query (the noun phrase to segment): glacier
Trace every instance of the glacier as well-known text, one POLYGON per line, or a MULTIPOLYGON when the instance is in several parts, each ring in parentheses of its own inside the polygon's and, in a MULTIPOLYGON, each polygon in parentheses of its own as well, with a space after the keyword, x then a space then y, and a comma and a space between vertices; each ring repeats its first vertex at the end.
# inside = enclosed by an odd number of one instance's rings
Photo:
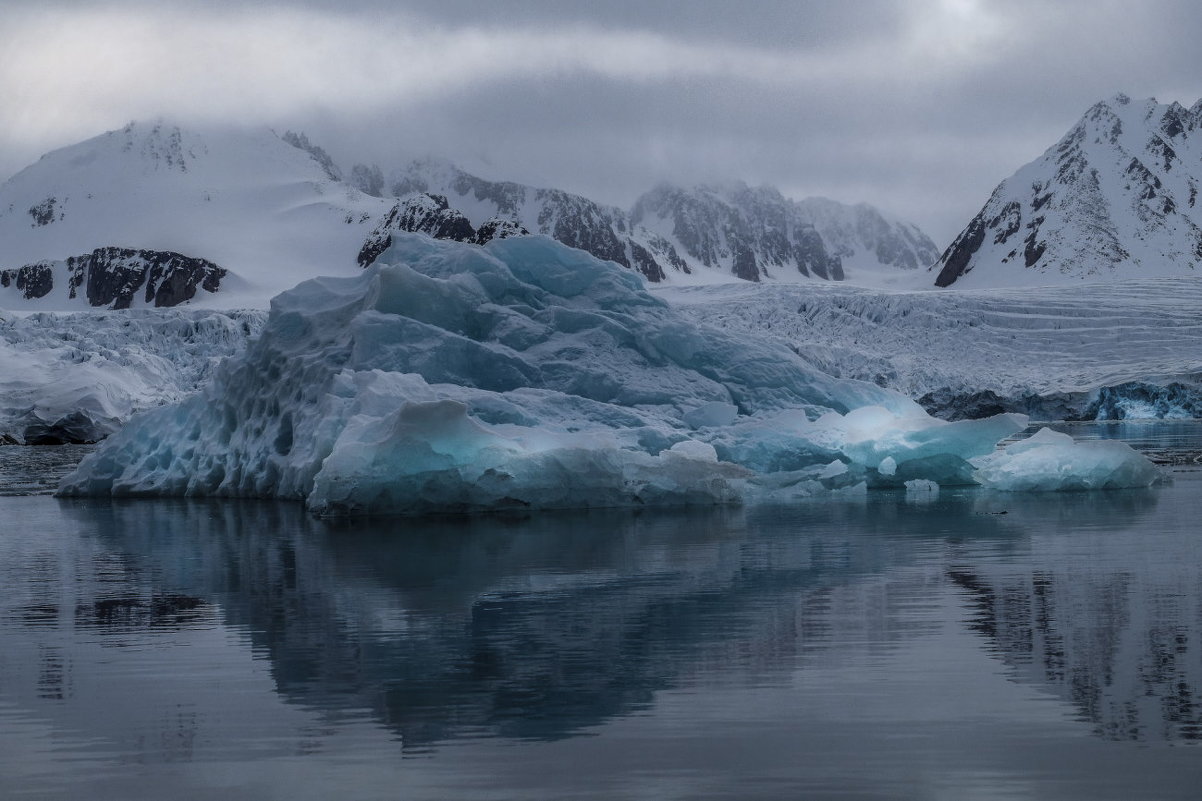
POLYGON ((648 291, 631 272, 541 236, 501 239, 481 247, 397 233, 390 248, 358 277, 312 279, 274 298, 265 327, 243 354, 223 361, 209 384, 188 399, 137 415, 62 481, 60 495, 205 495, 296 499, 318 515, 417 514, 547 508, 703 504, 782 500, 925 480, 941 484, 974 484, 974 460, 994 453, 996 443, 1024 429, 1026 416, 1006 413, 982 420, 948 422, 931 417, 910 398, 870 383, 830 377, 780 342, 739 336, 695 322, 648 291))
POLYGON ((217 311, 180 308, 21 314, 0 311, 0 443, 48 444, 94 442, 113 434, 135 413, 183 399, 207 382, 220 360, 240 352, 265 323, 267 315, 261 311, 217 311))
POLYGON ((826 284, 802 287, 775 285, 660 288, 655 291, 692 320, 716 326, 738 335, 774 338, 798 352, 824 373, 878 383, 917 399, 931 413, 950 419, 977 417, 1004 411, 1023 413, 1041 421, 1195 417, 1202 409, 1202 328, 1195 312, 1202 301, 1202 280, 1196 278, 1126 279, 1071 287, 1048 286, 1035 289, 885 290, 826 284))

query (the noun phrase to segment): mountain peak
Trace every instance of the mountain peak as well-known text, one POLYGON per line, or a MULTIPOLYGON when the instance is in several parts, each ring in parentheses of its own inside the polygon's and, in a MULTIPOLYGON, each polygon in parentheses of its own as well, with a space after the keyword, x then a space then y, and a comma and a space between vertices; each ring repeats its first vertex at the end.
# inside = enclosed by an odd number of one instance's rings
POLYGON ((181 127, 162 118, 146 121, 132 121, 118 131, 112 131, 100 137, 118 146, 122 153, 129 154, 141 160, 148 169, 160 169, 187 172, 190 164, 205 153, 204 145, 196 136, 190 134, 186 137, 181 127))
POLYGON ((329 179, 335 181, 343 181, 342 173, 328 153, 322 148, 311 142, 303 132, 295 132, 288 130, 280 137, 282 141, 309 154, 312 159, 318 164, 329 179))
POLYGON ((229 272, 231 280, 222 282, 222 293, 246 292, 242 303, 255 305, 306 277, 356 269, 354 258, 372 222, 392 205, 332 181, 298 136, 290 144, 267 128, 194 128, 161 119, 137 122, 50 153, 0 185, 0 269, 17 269, 43 261, 62 261, 105 248, 174 253, 212 263, 229 272))
POLYGON ((1202 118, 1178 103, 1159 104, 1154 98, 1134 100, 1121 93, 1091 106, 1080 119, 1053 147, 1000 184, 982 209, 934 265, 938 287, 966 281, 971 286, 1007 286, 1126 277, 1149 277, 1191 274, 1202 261, 1202 207, 1197 197, 1202 180, 1202 118))

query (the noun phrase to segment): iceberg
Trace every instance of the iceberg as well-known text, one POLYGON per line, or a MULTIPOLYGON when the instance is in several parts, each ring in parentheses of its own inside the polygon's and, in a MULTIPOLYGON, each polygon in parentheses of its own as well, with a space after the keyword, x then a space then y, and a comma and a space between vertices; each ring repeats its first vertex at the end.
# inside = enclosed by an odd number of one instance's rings
POLYGON ((972 459, 977 482, 992 489, 1008 491, 1061 491, 1142 488, 1150 486, 1161 479, 1161 471, 1126 443, 1115 441, 1076 441, 1069 435, 1043 428, 1029 438, 1012 443, 994 453, 972 459))
POLYGON ((526 509, 734 503, 754 499, 783 500, 923 480, 944 484, 973 484, 973 459, 993 453, 997 442, 1023 429, 1026 417, 1008 413, 984 420, 948 422, 932 418, 909 398, 867 382, 830 377, 781 342, 743 337, 696 323, 648 292, 635 274, 544 237, 509 238, 480 247, 398 233, 389 248, 358 277, 312 279, 274 298, 263 332, 243 353, 222 363, 210 384, 193 397, 137 416, 62 481, 61 495, 202 495, 297 499, 319 515, 416 514, 526 509))

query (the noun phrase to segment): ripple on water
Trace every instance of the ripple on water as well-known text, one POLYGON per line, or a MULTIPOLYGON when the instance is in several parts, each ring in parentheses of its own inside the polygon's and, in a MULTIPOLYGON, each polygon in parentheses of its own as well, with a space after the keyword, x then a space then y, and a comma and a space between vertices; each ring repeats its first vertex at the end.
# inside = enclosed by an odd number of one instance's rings
POLYGON ((85 456, 98 446, 92 444, 70 445, 24 446, 18 445, 0 446, 0 496, 19 496, 52 494, 62 477, 72 470, 85 456))

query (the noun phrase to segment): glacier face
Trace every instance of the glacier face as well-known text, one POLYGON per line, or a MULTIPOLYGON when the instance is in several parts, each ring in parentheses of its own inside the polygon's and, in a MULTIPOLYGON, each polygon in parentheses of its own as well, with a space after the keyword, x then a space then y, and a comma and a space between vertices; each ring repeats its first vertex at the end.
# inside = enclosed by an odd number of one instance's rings
POLYGON ((1153 99, 1135 101, 1121 94, 1093 106, 1053 147, 1000 184, 983 207, 931 268, 938 286, 979 287, 1053 284, 1101 279, 1192 275, 1202 258, 1202 206, 1196 201, 1202 178, 1202 100, 1187 109, 1178 103, 1160 104, 1153 99))
POLYGON ((1021 414, 950 423, 929 417, 912 400, 869 383, 830 377, 772 339, 744 338, 692 322, 653 295, 628 271, 540 236, 516 237, 475 246, 397 233, 391 246, 359 277, 313 279, 275 298, 266 328, 242 356, 225 362, 202 393, 135 418, 62 482, 62 494, 259 496, 300 499, 319 514, 422 513, 565 507, 722 503, 750 499, 787 499, 872 485, 895 486, 920 479, 948 483, 972 483, 972 459, 993 453, 995 443, 1025 427, 1021 414))
POLYGON ((1190 278, 1119 281, 1042 289, 1037 293, 1016 289, 940 291, 882 291, 836 285, 666 288, 655 291, 691 318, 745 336, 773 337, 784 342, 818 368, 831 375, 873 382, 920 400, 929 411, 953 419, 1016 411, 1041 420, 1192 416, 1202 405, 1202 329, 1196 314, 1202 299, 1202 280, 1190 278))
POLYGON ((20 317, 0 313, 0 440, 37 444, 96 441, 109 436, 137 412, 181 400, 210 378, 219 360, 240 352, 265 322, 266 314, 258 311, 238 312, 174 309, 165 310, 135 309, 118 312, 38 313, 20 317))

